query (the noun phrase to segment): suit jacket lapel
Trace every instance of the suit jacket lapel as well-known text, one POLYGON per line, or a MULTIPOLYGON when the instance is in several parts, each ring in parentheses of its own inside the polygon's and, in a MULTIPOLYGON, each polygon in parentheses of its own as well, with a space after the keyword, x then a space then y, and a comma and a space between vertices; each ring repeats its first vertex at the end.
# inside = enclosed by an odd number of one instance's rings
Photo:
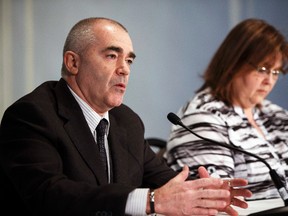
POLYGON ((126 136, 127 131, 122 127, 121 126, 120 128, 112 114, 109 115, 110 125, 110 129, 114 130, 109 132, 108 141, 110 149, 110 152, 112 164, 113 182, 122 183, 126 184, 127 182, 128 171, 130 170, 126 169, 129 167, 128 160, 126 160, 130 157, 127 145, 127 134, 126 136))
POLYGON ((106 182, 104 177, 106 174, 104 169, 101 165, 100 157, 98 147, 91 132, 87 123, 80 107, 68 88, 66 82, 62 79, 61 79, 55 89, 56 99, 57 97, 59 114, 60 115, 68 120, 64 126, 73 144, 74 144, 83 158, 94 173, 100 184, 105 184, 106 182))

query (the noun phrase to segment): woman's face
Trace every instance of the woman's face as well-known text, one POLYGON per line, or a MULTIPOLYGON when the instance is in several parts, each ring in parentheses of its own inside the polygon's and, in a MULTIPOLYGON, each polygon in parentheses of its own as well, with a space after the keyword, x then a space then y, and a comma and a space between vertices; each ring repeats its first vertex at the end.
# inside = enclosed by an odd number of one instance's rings
POLYGON ((261 65, 254 66, 249 63, 245 64, 240 70, 237 76, 235 76, 233 83, 233 98, 234 96, 233 104, 239 106, 243 108, 252 108, 263 101, 268 95, 271 91, 276 83, 278 79, 277 75, 272 74, 271 70, 280 70, 282 66, 282 55, 278 54, 275 59, 274 65, 269 67, 265 64, 265 60, 261 65), (270 73, 261 73, 257 71, 257 66, 264 67, 270 69, 270 73))

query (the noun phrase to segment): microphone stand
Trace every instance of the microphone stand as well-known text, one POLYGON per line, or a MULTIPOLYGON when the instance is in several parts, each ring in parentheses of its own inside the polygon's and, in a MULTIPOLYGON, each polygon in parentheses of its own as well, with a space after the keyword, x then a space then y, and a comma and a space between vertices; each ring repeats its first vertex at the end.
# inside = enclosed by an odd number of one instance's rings
POLYGON ((275 216, 288 216, 288 193, 286 189, 284 184, 276 171, 273 169, 271 167, 265 160, 257 155, 251 153, 239 148, 237 148, 231 145, 231 146, 224 143, 216 142, 210 139, 203 137, 192 131, 192 130, 182 123, 181 119, 175 114, 171 112, 167 115, 168 120, 172 123, 172 124, 181 126, 182 127, 194 135, 201 139, 206 141, 211 144, 215 144, 235 151, 243 153, 252 157, 256 158, 263 163, 268 167, 270 176, 274 183, 274 184, 278 191, 283 201, 285 206, 283 207, 279 207, 259 212, 250 214, 247 216, 260 216, 264 215, 275 216))

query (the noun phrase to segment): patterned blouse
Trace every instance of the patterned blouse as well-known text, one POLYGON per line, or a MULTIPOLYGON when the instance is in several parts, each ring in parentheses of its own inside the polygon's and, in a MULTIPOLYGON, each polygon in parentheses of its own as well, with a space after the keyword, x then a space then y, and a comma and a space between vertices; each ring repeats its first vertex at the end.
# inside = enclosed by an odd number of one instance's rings
MULTIPOLYGON (((179 110, 178 115, 184 124, 197 134, 215 141, 225 143, 257 155, 264 159, 281 177, 286 186, 288 171, 288 111, 274 104, 267 100, 264 100, 261 108, 254 108, 254 119, 265 135, 265 138, 249 123, 243 111, 240 107, 228 107, 224 103, 213 98, 208 89, 196 94, 194 98, 179 110)), ((167 146, 167 151, 165 155, 168 165, 172 167, 175 171, 180 171, 185 164, 189 166, 191 176, 197 178, 197 168, 201 165, 205 166, 211 175, 215 177, 228 178, 245 178, 249 182, 247 187, 252 191, 253 195, 249 200, 279 197, 279 194, 270 177, 269 170, 265 164, 254 157, 238 152, 230 150, 212 143, 202 140, 179 126, 172 125, 171 131, 167 146)))

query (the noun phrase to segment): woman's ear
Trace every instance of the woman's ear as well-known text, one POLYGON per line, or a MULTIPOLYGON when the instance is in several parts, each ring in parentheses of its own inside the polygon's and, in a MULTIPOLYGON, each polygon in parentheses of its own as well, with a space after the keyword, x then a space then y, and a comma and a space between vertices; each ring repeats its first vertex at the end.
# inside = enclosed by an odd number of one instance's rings
POLYGON ((80 62, 80 58, 78 54, 77 54, 72 51, 66 51, 64 54, 63 61, 66 67, 68 72, 72 75, 76 75, 78 73, 80 62))

